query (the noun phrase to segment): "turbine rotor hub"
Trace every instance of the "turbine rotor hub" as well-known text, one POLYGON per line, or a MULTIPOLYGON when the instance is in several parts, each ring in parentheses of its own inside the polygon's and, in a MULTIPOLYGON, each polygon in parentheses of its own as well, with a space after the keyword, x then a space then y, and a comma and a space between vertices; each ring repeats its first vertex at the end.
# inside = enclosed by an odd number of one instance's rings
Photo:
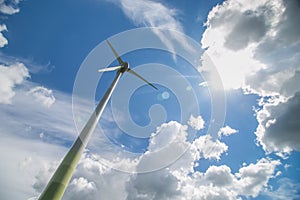
POLYGON ((122 68, 120 69, 121 73, 123 73, 127 71, 128 71, 129 67, 129 63, 128 62, 124 62, 122 65, 122 68))

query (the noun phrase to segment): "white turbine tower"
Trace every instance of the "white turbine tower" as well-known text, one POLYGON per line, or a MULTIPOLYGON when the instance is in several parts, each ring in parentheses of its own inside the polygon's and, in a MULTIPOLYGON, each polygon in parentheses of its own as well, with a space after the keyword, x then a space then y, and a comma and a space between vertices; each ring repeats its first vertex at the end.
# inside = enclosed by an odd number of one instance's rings
POLYGON ((129 68, 128 62, 124 62, 117 53, 108 40, 106 41, 113 52, 120 66, 111 67, 98 70, 98 72, 104 72, 117 70, 116 76, 110 86, 97 106, 88 121, 84 127, 76 140, 58 167, 50 180, 38 199, 41 200, 59 200, 61 199, 70 180, 80 158, 88 142, 90 137, 93 132, 110 97, 119 79, 123 73, 128 72, 134 75, 142 80, 154 88, 157 89, 156 87, 138 74, 129 68))

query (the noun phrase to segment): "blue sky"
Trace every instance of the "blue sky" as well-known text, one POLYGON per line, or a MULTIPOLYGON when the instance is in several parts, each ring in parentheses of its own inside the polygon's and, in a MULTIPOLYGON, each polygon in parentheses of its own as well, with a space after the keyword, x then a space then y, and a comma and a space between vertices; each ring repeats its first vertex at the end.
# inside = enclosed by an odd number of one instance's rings
POLYGON ((0 116, 2 120, 0 127, 0 156, 2 161, 0 167, 0 199, 33 199, 39 195, 59 163, 72 144, 87 119, 113 79, 115 72, 99 74, 96 69, 117 65, 116 60, 104 40, 109 39, 124 60, 128 61, 133 69, 159 88, 155 90, 129 74, 123 75, 74 173, 63 199, 263 199, 300 199, 300 158, 299 113, 300 51, 299 1, 240 1, 235 0, 219 1, 166 1, 154 0, 132 1, 128 0, 86 1, 10 1, 0 0, 0 116))

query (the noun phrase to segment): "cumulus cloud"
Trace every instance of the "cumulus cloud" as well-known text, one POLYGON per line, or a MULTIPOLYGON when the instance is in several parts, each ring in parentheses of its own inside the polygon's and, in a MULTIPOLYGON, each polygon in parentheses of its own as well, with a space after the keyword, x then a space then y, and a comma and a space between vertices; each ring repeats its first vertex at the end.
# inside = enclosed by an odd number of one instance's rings
POLYGON ((201 116, 195 117, 192 115, 191 115, 189 120, 188 123, 190 126, 196 130, 200 130, 204 128, 205 122, 201 116))
POLYGON ((221 135, 228 136, 234 134, 238 132, 239 131, 232 128, 227 125, 228 126, 223 127, 219 130, 218 135, 219 138, 223 136, 221 135))
POLYGON ((168 166, 172 169, 180 169, 180 171, 189 172, 193 172, 193 167, 195 166, 195 162, 201 158, 208 159, 215 159, 220 160, 222 154, 228 150, 228 146, 218 140, 214 141, 210 135, 204 135, 197 138, 193 141, 188 141, 188 133, 189 131, 187 126, 174 121, 170 121, 170 122, 162 124, 152 136, 150 139, 148 149, 141 157, 137 165, 137 172, 149 172, 157 170, 168 166))
POLYGON ((11 104, 12 99, 15 95, 15 91, 14 90, 15 86, 22 83, 25 79, 29 77, 29 73, 27 68, 21 63, 17 63, 9 66, 1 65, 0 63, 0 103, 5 104, 11 104))
POLYGON ((252 163, 247 166, 241 167, 237 173, 232 173, 229 167, 225 165, 217 166, 210 166, 205 173, 196 174, 198 175, 194 178, 197 178, 201 180, 197 180, 195 184, 200 186, 198 190, 194 192, 193 196, 199 197, 199 199, 239 199, 240 196, 251 197, 257 197, 259 193, 263 191, 267 186, 268 180, 274 177, 275 171, 276 166, 280 165, 280 162, 276 160, 272 160, 263 158, 257 161, 257 163, 252 163))
MULTIPOLYGON (((240 199, 240 196, 249 197, 256 197, 259 193, 267 188, 267 184, 270 178, 274 177, 276 172, 276 166, 281 165, 280 161, 263 158, 254 163, 241 167, 237 173, 232 173, 230 167, 226 165, 216 166, 211 166, 204 172, 194 171, 193 168, 195 164, 200 158, 200 153, 205 159, 214 158, 218 158, 222 152, 224 152, 226 148, 223 143, 218 142, 212 142, 209 135, 198 139, 201 140, 211 141, 204 145, 199 142, 200 141, 193 143, 183 156, 167 167, 159 170, 146 173, 131 174, 129 179, 126 183, 126 191, 128 195, 126 199, 211 199, 240 199), (208 151, 206 146, 211 146, 212 150, 208 151)), ((141 157, 137 166, 142 165, 145 160, 142 159, 146 154, 141 157)), ((161 162, 157 159, 149 160, 153 162, 161 162)), ((160 156, 165 159, 165 154, 160 156)), ((150 161, 146 163, 151 165, 150 161)))
MULTIPOLYGON (((78 133, 74 124, 72 112, 71 96, 56 90, 54 91, 56 100, 49 110, 44 104, 36 103, 36 98, 32 93, 28 95, 28 88, 38 89, 38 93, 47 89, 41 87, 36 84, 29 81, 24 81, 21 86, 15 89, 16 94, 10 106, 0 104, 0 118, 7 123, 1 123, 0 130, 1 139, 0 144, 0 158, 6 161, 0 167, 1 181, 0 179, 1 195, 4 199, 26 199, 33 196, 38 196, 43 189, 62 158, 67 151, 66 144, 71 144, 78 133), (8 192, 13 190, 15 186, 14 193, 8 192)), ((85 199, 95 199, 93 195, 99 196, 104 199, 110 199, 111 195, 117 199, 121 199, 126 196, 125 189, 120 191, 117 195, 116 191, 120 188, 125 188, 125 183, 128 176, 126 173, 117 174, 107 166, 114 166, 107 161, 102 162, 85 154, 79 164, 75 173, 74 177, 77 181, 72 182, 66 193, 66 199, 82 199, 83 192, 78 191, 80 187, 87 179, 86 186, 93 185, 97 188, 97 192, 90 190, 85 199)), ((91 143, 96 142, 99 147, 99 152, 105 152, 108 143, 105 137, 100 130, 96 129, 94 134, 97 140, 95 142, 92 137, 91 143)), ((80 104, 81 114, 89 116, 90 111, 85 100, 81 100, 80 104)), ((130 167, 134 167, 135 163, 120 158, 120 165, 130 167)), ((112 155, 116 155, 115 150, 109 149, 108 153, 112 155)), ((109 121, 105 111, 102 120, 109 121)))
POLYGON ((237 11, 236 10, 237 14, 233 13, 232 12, 233 18, 238 16, 241 17, 234 25, 226 37, 225 40, 224 46, 235 51, 239 50, 246 47, 252 42, 257 42, 266 34, 267 26, 266 28, 266 23, 264 17, 262 13, 256 14, 258 13, 251 10, 248 11, 241 14, 237 11))
POLYGON ((151 134, 151 138, 149 142, 148 151, 153 152, 158 151, 164 148, 169 146, 171 143, 185 141, 186 137, 185 137, 187 128, 183 126, 179 123, 174 121, 170 121, 172 122, 165 123, 158 127, 156 132, 151 134))
POLYGON ((70 199, 85 199, 92 200, 97 198, 96 193, 97 189, 95 183, 92 181, 90 181, 83 177, 78 177, 80 178, 74 178, 69 185, 69 189, 65 196, 65 198, 70 199))
POLYGON ((179 180, 173 175, 172 175, 168 169, 163 169, 152 173, 140 174, 131 177, 130 181, 127 182, 126 188, 128 193, 127 200, 140 199, 175 199, 182 193, 178 189, 179 180))
POLYGON ((94 190, 96 189, 95 186, 94 182, 90 182, 86 179, 82 177, 78 178, 72 179, 74 180, 70 183, 72 187, 73 185, 75 189, 80 192, 82 191, 89 190, 94 190))
MULTIPOLYGON (((256 133, 258 141, 266 151, 270 152, 275 151, 280 153, 289 152, 293 150, 299 150, 298 146, 293 144, 292 140, 297 138, 295 131, 290 131, 291 125, 282 120, 277 120, 283 116, 294 115, 286 113, 292 111, 287 107, 287 99, 293 99, 297 98, 299 79, 300 56, 299 52, 300 36, 300 31, 297 20, 300 16, 298 11, 300 7, 299 1, 295 0, 287 1, 278 0, 274 1, 246 1, 228 0, 214 7, 209 13, 206 24, 206 28, 201 41, 203 48, 207 48, 206 52, 216 65, 222 79, 225 88, 243 89, 247 93, 251 93, 259 95, 262 99, 262 109, 258 112, 257 117, 259 124, 256 133), (283 137, 284 133, 289 133, 285 140, 283 137), (265 98, 269 98, 274 103, 271 103, 265 98)), ((210 71, 207 67, 201 65, 200 69, 210 71)))
POLYGON ((236 174, 236 177, 240 178, 239 180, 239 184, 238 188, 240 191, 240 193, 246 196, 250 196, 255 197, 261 192, 262 188, 267 186, 267 183, 270 178, 274 177, 274 174, 276 166, 281 165, 280 161, 276 160, 271 160, 263 158, 264 159, 259 160, 256 164, 251 164, 242 168, 238 170, 240 171, 236 174))
POLYGON ((215 159, 220 160, 222 154, 228 150, 228 146, 224 143, 223 143, 218 140, 216 140, 214 141, 210 135, 203 135, 205 136, 201 136, 194 141, 193 144, 199 151, 204 158, 207 159, 215 159))
MULTIPOLYGON (((166 168, 147 173, 124 173, 111 168, 112 164, 100 157, 86 151, 80 161, 76 169, 70 184, 65 192, 64 199, 70 199, 74 200, 83 198, 88 199, 102 198, 107 199, 179 199, 183 197, 181 193, 178 189, 180 182, 177 177, 173 175, 172 170, 178 170, 178 165, 172 169, 166 168), (89 192, 81 190, 86 187, 89 192)), ((129 159, 116 156, 119 157, 115 159, 128 163, 128 169, 137 167, 138 169, 142 168, 149 163, 152 170, 160 161, 165 159, 167 155, 162 153, 163 149, 169 148, 174 151, 177 148, 181 148, 182 143, 186 145, 187 126, 182 125, 177 122, 170 122, 161 125, 156 132, 158 139, 152 141, 149 145, 148 153, 142 154, 137 162, 129 161, 125 161, 129 159), (157 143, 160 139, 164 141, 161 143, 157 143), (148 155, 154 153, 156 156, 150 156, 148 155), (160 154, 155 154, 156 150, 160 154)), ((49 173, 52 168, 48 165, 49 168, 43 168, 37 173, 34 185, 37 193, 41 191, 39 190, 44 187, 48 178, 49 180, 49 173)), ((195 158, 188 160, 193 163, 195 158)), ((187 161, 186 156, 183 161, 187 161)))
MULTIPOLYGON (((207 21, 205 24, 207 27, 203 35, 201 42, 203 48, 208 48, 206 52, 215 64, 221 76, 225 88, 239 88, 244 86, 245 78, 247 74, 254 73, 265 65, 253 59, 253 47, 252 43, 259 38, 263 36, 263 31, 259 34, 256 34, 254 26, 256 21, 261 21, 263 17, 261 17, 263 11, 256 10, 256 8, 252 8, 249 2, 240 2, 233 0, 226 1, 222 4, 215 7, 211 10, 208 16, 207 21), (244 34, 246 30, 251 30, 249 34, 244 34)), ((259 2, 255 2, 251 5, 257 5, 259 2)), ((206 66, 202 66, 203 70, 206 66)))
POLYGON ((276 166, 280 165, 280 161, 262 158, 256 162, 240 168, 237 173, 232 173, 230 168, 226 165, 216 166, 210 166, 204 173, 200 172, 196 172, 191 176, 184 176, 180 174, 175 173, 175 176, 179 178, 181 184, 179 186, 184 195, 185 199, 240 199, 241 196, 247 197, 251 197, 255 198, 258 194, 266 189, 268 181, 274 176, 276 166))
MULTIPOLYGON (((38 170, 35 175, 34 178, 34 182, 32 185, 32 187, 36 192, 41 193, 46 186, 48 181, 49 181, 51 176, 54 172, 59 163, 58 161, 54 161, 50 162, 50 160, 44 160, 42 164, 40 164, 38 170)), ((23 166, 24 168, 29 167, 33 164, 32 163, 31 161, 27 166, 23 166)), ((35 157, 34 159, 36 159, 35 157)))
POLYGON ((16 136, 12 131, 8 135, 4 135, 4 131, 1 125, 1 137, 0 146, 1 144, 0 158, 5 161, 0 165, 0 174, 1 178, 0 183, 0 191, 2 199, 27 199, 33 196, 39 196, 37 191, 41 191, 51 174, 55 169, 58 163, 57 161, 64 155, 67 149, 62 147, 40 142, 42 141, 21 138, 16 136))
MULTIPOLYGON (((262 158, 255 163, 245 164, 234 174, 228 165, 211 166, 204 172, 196 171, 192 170, 196 163, 200 158, 200 152, 204 151, 205 146, 198 146, 192 144, 182 156, 168 166, 161 169, 143 173, 124 173, 117 170, 113 170, 106 162, 99 157, 86 151, 80 161, 69 186, 66 191, 64 198, 74 200, 83 198, 88 199, 102 198, 105 199, 168 199, 240 199, 241 196, 248 197, 256 197, 261 191, 266 190, 269 179, 275 176, 276 172, 276 166, 280 165, 280 161, 262 158)), ((156 157, 150 157, 149 152, 144 154, 135 162, 126 162, 133 167, 140 168, 145 166, 145 164, 155 166, 154 162, 160 162, 166 158, 166 154, 157 154, 156 157)), ((187 127, 175 122, 170 122, 162 125, 159 133, 163 134, 163 131, 175 130, 174 134, 177 135, 182 131, 181 138, 185 139, 187 127)), ((48 177, 49 168, 44 168, 37 176, 48 177)), ((37 178, 35 185, 46 185, 45 178, 37 178)), ((160 136, 168 141, 167 137, 175 137, 171 134, 160 136)), ((161 150, 161 144, 154 143, 152 148, 159 147, 161 150)), ((180 148, 179 140, 172 141, 180 148)), ((118 160, 127 160, 125 158, 119 157, 118 160)))
POLYGON ((53 91, 44 87, 38 86, 31 89, 30 90, 30 91, 26 94, 31 95, 35 98, 36 101, 47 107, 50 107, 55 102, 55 98, 53 94, 53 91))
POLYGON ((4 14, 11 15, 19 12, 19 8, 17 7, 19 3, 19 0, 14 0, 8 1, 4 0, 0 0, 0 12, 4 14))
POLYGON ((212 9, 208 16, 206 24, 207 28, 203 35, 201 42, 204 48, 208 48, 207 52, 211 58, 215 63, 226 86, 232 88, 248 88, 252 92, 261 95, 271 95, 279 92, 283 82, 289 79, 299 67, 299 53, 293 53, 299 45, 300 38, 298 33, 299 29, 294 19, 298 17, 299 13, 294 10, 299 7, 298 1, 291 1, 287 2, 279 0, 275 1, 247 1, 241 2, 234 0, 228 0, 212 9), (287 26, 294 37, 289 37, 286 30, 287 26), (232 80, 229 79, 230 74, 232 80))
POLYGON ((187 140, 187 126, 174 121, 169 121, 171 122, 165 123, 158 127, 156 132, 152 134, 149 143, 148 150, 141 156, 139 164, 137 166, 137 171, 142 172, 149 172, 157 170, 166 167, 174 162, 183 155, 188 148, 189 148, 190 144, 187 140))
MULTIPOLYGON (((56 90, 57 98, 56 103, 52 105, 51 109, 45 108, 45 106, 36 102, 34 95, 28 95, 28 88, 38 88, 37 85, 28 81, 24 81, 21 87, 14 88, 15 94, 10 106, 0 104, 0 118, 6 123, 2 123, 0 127, 1 143, 1 148, 0 158, 6 161, 1 166, 1 178, 0 182, 1 188, 1 197, 5 199, 26 199, 33 196, 37 196, 45 186, 51 175, 56 168, 60 160, 66 152, 65 144, 72 142, 77 133, 73 120, 72 112, 71 97, 56 90)), ((9 72, 5 78, 15 75, 15 73, 9 72)), ((16 71, 20 71, 17 66, 16 71)), ((22 79, 21 74, 18 79, 22 79)), ((4 80, 0 77, 0 81, 4 80)))
MULTIPOLYGON (((14 14, 18 12, 19 12, 18 3, 19 5, 19 0, 14 0, 8 1, 4 0, 0 0, 0 13, 10 15, 14 14)), ((0 48, 1 48, 8 44, 8 41, 4 36, 2 32, 5 31, 7 31, 7 28, 5 24, 1 24, 3 25, 0 25, 0 48)))
POLYGON ((257 112, 257 117, 259 124, 255 133, 257 137, 258 142, 262 145, 265 151, 269 153, 274 151, 277 152, 281 152, 289 154, 293 150, 300 151, 300 138, 299 133, 300 127, 299 123, 300 113, 300 92, 297 92, 296 94, 285 102, 273 102, 265 103, 263 108, 257 112))
POLYGON ((234 180, 234 175, 231 174, 231 170, 228 166, 224 165, 220 165, 222 166, 210 166, 207 170, 204 175, 206 182, 207 180, 210 184, 211 183, 216 186, 224 186, 232 184, 234 180))
POLYGON ((3 25, 0 25, 0 48, 1 48, 8 44, 8 41, 4 36, 2 32, 5 31, 7 31, 7 28, 5 24, 1 24, 3 25))
POLYGON ((133 175, 129 173, 125 173, 115 170, 114 170, 107 166, 100 160, 88 152, 85 152, 82 157, 75 171, 72 179, 69 186, 68 186, 64 195, 64 199, 80 200, 81 199, 111 199, 115 200, 122 199, 126 199, 127 194, 126 189, 127 180, 133 175))

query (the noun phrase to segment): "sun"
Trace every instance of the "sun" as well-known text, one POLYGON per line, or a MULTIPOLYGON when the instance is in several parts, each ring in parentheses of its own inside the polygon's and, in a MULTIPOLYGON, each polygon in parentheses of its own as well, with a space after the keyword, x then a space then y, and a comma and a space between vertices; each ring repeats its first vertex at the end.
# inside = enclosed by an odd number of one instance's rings
MULTIPOLYGON (((237 51, 233 51, 222 48, 215 48, 217 47, 207 49, 205 53, 206 55, 202 57, 202 65, 200 68, 200 72, 205 71, 211 71, 211 68, 215 68, 222 82, 223 88, 226 90, 243 88, 246 84, 246 79, 249 75, 254 74, 259 70, 265 68, 264 64, 258 61, 254 58, 253 51, 253 47, 249 46, 250 47, 237 51)), ((210 86, 214 86, 215 80, 213 80, 210 86)))

